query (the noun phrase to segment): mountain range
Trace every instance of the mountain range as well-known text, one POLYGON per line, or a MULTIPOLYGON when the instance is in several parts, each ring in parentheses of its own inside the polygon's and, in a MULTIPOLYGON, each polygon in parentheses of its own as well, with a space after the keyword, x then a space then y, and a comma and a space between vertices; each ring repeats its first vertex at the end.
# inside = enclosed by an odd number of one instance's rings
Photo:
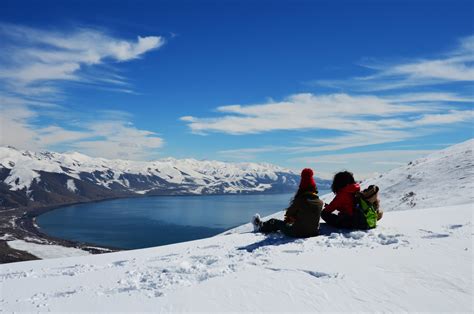
MULTIPOLYGON (((189 195, 234 194, 281 193, 296 191, 300 175, 288 169, 265 163, 232 163, 216 161, 201 161, 193 159, 179 159, 169 158, 153 161, 110 160, 102 158, 94 158, 78 153, 35 152, 20 150, 10 147, 0 147, 0 209, 23 207, 35 207, 101 200, 110 198, 161 195, 189 195)), ((329 190, 330 180, 317 179, 319 189, 329 190)))

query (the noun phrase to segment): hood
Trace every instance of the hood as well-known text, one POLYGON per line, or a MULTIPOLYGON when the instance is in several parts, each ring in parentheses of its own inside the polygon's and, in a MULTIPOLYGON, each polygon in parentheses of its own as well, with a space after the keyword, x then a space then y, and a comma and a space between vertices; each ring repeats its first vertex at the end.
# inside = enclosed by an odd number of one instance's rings
POLYGON ((350 184, 341 189, 341 192, 346 193, 352 193, 359 192, 360 190, 360 185, 357 183, 353 183, 355 184, 350 184))

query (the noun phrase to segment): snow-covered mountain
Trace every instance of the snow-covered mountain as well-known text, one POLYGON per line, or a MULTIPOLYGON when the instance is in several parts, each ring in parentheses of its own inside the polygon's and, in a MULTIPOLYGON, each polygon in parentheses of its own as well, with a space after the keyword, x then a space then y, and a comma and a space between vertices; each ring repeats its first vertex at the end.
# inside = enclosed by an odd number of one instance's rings
POLYGON ((474 203, 474 160, 473 155, 474 139, 462 142, 431 154, 425 157, 410 162, 405 166, 394 169, 377 177, 362 182, 363 187, 373 184, 380 186, 380 197, 385 211, 410 209, 415 208, 440 207, 450 205, 474 203))
MULTIPOLYGON (((147 162, 120 160, 109 160, 102 158, 94 158, 78 153, 31 152, 18 150, 11 147, 0 147, 0 208, 46 205, 103 199, 122 196, 145 195, 225 194, 274 193, 295 191, 300 176, 287 169, 269 164, 245 163, 228 163, 216 161, 200 161, 193 159, 177 159, 169 158, 156 161, 147 162)), ((330 181, 318 180, 320 188, 327 189, 330 181)))
MULTIPOLYGON (((180 312, 422 312, 473 312, 472 296, 473 292, 472 267, 473 263, 473 173, 472 140, 438 152, 364 183, 377 183, 382 189, 381 201, 386 212, 376 229, 365 231, 336 230, 321 223, 321 236, 305 239, 293 239, 277 234, 268 236, 250 232, 252 226, 248 224, 211 238, 160 247, 106 254, 44 260, 0 265, 0 309, 9 312, 34 311, 137 312, 150 311, 163 313, 180 312)), ((48 247, 29 244, 22 243, 25 250, 47 252, 48 247)), ((283 211, 273 216, 282 218, 283 211)))

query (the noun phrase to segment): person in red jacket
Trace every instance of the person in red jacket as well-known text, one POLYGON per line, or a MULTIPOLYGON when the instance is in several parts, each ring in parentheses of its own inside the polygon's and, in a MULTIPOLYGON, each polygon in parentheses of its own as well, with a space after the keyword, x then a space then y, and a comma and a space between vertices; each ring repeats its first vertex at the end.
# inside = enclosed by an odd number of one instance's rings
POLYGON ((321 214, 321 218, 329 225, 339 228, 355 228, 353 215, 355 196, 356 192, 360 192, 360 186, 355 180, 352 173, 347 171, 337 173, 334 177, 331 188, 335 196, 330 204, 326 204, 321 214), (337 210, 338 214, 333 213, 337 210))

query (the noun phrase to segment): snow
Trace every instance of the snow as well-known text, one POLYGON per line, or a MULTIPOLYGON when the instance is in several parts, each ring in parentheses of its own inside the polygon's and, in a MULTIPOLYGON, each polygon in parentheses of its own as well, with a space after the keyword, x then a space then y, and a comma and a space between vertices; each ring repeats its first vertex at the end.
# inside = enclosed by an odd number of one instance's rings
POLYGON ((394 169, 376 178, 367 180, 361 184, 365 187, 372 184, 380 186, 380 197, 382 201, 382 207, 385 211, 398 210, 405 210, 415 208, 437 207, 449 205, 474 203, 474 159, 473 155, 474 139, 467 141, 447 148, 411 162, 405 166, 394 169))
POLYGON ((1 236, 0 235, 0 240, 12 240, 14 239, 13 235, 6 233, 4 234, 1 236))
POLYGON ((47 259, 56 258, 78 256, 87 255, 91 254, 86 251, 80 249, 65 247, 57 245, 40 244, 31 242, 27 242, 22 240, 15 240, 11 241, 7 241, 7 245, 14 249, 28 252, 37 257, 43 259, 47 259))
POLYGON ((66 185, 68 189, 69 190, 72 192, 76 192, 77 190, 77 189, 73 180, 72 179, 68 179, 66 185))
MULTIPOLYGON (((78 153, 33 152, 18 150, 11 147, 0 147, 0 168, 10 169, 10 173, 4 181, 12 191, 29 189, 34 180, 40 180, 40 171, 64 174, 74 179, 80 180, 80 173, 93 173, 98 185, 108 188, 115 183, 119 184, 126 188, 130 188, 130 183, 123 175, 128 174, 152 177, 158 177, 170 183, 177 184, 193 184, 212 188, 213 184, 223 182, 233 186, 232 190, 238 192, 259 190, 265 187, 271 188, 271 185, 257 187, 256 180, 249 180, 255 184, 248 186, 239 183, 245 178, 260 178, 274 181, 278 180, 278 173, 294 174, 291 170, 266 163, 228 163, 217 161, 201 161, 193 159, 181 159, 167 158, 150 162, 123 160, 110 160, 102 158, 94 158, 78 153)), ((70 183, 66 186, 71 190, 70 183)))
MULTIPOLYGON (((166 313, 175 312, 442 312, 473 312, 473 218, 474 210, 473 193, 472 140, 426 157, 374 179, 363 182, 363 186, 375 183, 381 187, 382 206, 386 212, 376 229, 365 231, 348 231, 333 229, 321 223, 321 236, 305 239, 292 239, 279 234, 265 235, 251 232, 251 224, 246 224, 211 238, 152 248, 106 254, 42 260, 0 265, 0 312, 32 311, 139 312, 149 311, 166 313)), ((271 215, 282 219, 283 211, 271 215)), ((329 202, 332 194, 325 197, 329 202)))
POLYGON ((3 311, 125 311, 129 312, 148 311, 171 312, 194 311, 210 312, 283 311, 295 312, 310 311, 415 311, 472 312, 472 204, 387 213, 379 227, 370 231, 341 232, 337 230, 323 229, 324 235, 307 239, 292 239, 277 235, 267 236, 246 231, 218 236, 206 239, 153 248, 99 255, 35 261, 1 265, 0 277, 2 290, 0 304, 3 311))
POLYGON ((0 166, 11 169, 11 174, 3 181, 10 186, 13 191, 17 190, 28 189, 35 179, 39 179, 39 175, 38 171, 58 172, 59 173, 62 171, 58 164, 52 163, 46 158, 42 160, 35 158, 33 153, 26 151, 18 151, 9 147, 0 147, 0 166))

